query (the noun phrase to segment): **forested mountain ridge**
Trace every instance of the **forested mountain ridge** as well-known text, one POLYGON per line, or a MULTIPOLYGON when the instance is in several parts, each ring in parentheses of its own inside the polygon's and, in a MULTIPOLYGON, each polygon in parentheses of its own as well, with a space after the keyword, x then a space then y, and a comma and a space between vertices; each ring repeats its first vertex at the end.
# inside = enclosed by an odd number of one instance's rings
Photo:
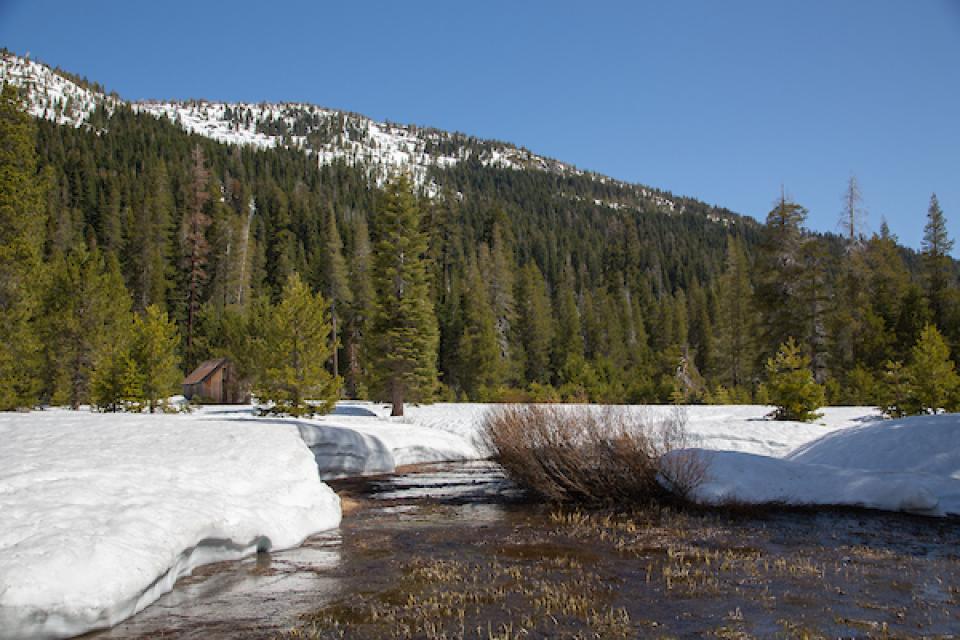
MULTIPOLYGON (((173 101, 125 101, 115 94, 107 95, 101 85, 4 50, 0 54, 0 83, 8 82, 24 90, 31 115, 74 127, 103 125, 100 109, 107 115, 123 104, 135 111, 169 119, 183 130, 231 145, 247 145, 262 149, 283 148, 299 150, 314 158, 319 166, 341 161, 351 166, 361 166, 380 186, 400 167, 410 172, 415 184, 433 196, 441 189, 432 171, 464 164, 520 170, 537 170, 563 177, 586 177, 599 185, 603 197, 591 196, 593 203, 614 208, 653 209, 668 213, 682 213, 688 206, 707 211, 714 220, 735 219, 733 212, 709 206, 647 186, 631 184, 577 168, 570 164, 542 156, 511 144, 432 128, 375 121, 359 114, 302 103, 226 103, 203 100, 173 101)), ((587 197, 591 194, 570 193, 571 198, 587 197)))
MULTIPOLYGON (((97 389, 109 389, 107 406, 117 407, 124 383, 142 389, 145 368, 162 373, 149 398, 152 404, 177 378, 173 361, 143 364, 144 354, 173 349, 181 373, 205 359, 227 355, 249 376, 265 361, 264 345, 286 345, 275 331, 289 330, 298 311, 324 304, 329 328, 310 326, 310 335, 329 336, 329 379, 315 389, 327 399, 335 396, 341 378, 346 395, 384 399, 387 387, 378 363, 416 341, 419 363, 409 375, 408 398, 630 402, 764 402, 768 360, 790 339, 795 339, 831 402, 877 402, 891 366, 911 361, 913 347, 929 323, 939 327, 954 350, 960 342, 960 300, 939 204, 930 200, 928 243, 921 255, 900 247, 886 228, 867 238, 858 218, 859 192, 851 179, 849 224, 843 235, 811 233, 802 227, 807 211, 781 194, 764 224, 703 203, 598 176, 508 145, 435 130, 376 123, 364 117, 305 105, 228 105, 208 103, 128 103, 89 82, 3 52, 4 116, 30 154, 10 160, 29 186, 29 198, 12 189, 11 222, 22 228, 34 213, 44 228, 16 237, 40 257, 38 292, 19 314, 23 332, 34 331, 36 360, 21 397, 76 404, 96 400, 97 389), (410 272, 421 300, 402 308, 418 329, 389 323, 382 310, 388 298, 384 283, 404 261, 384 263, 399 241, 424 263, 410 272), (135 339, 112 333, 133 312, 135 339), (110 352, 110 344, 149 345, 166 347, 110 352), (16 102, 34 117, 22 123, 16 102), (393 174, 409 175, 412 184, 398 184, 393 174)), ((273 389, 287 388, 275 376, 302 375, 277 361, 269 378, 273 389)), ((316 312, 301 319, 320 323, 316 312)), ((6 196, 0 183, 0 215, 6 196)))

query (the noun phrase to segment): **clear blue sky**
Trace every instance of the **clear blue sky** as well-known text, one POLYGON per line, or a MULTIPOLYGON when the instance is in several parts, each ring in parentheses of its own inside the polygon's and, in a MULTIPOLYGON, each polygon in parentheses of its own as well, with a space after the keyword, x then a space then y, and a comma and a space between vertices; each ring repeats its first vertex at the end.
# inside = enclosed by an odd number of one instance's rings
POLYGON ((762 219, 784 183, 790 195, 810 209, 810 227, 835 231, 845 184, 852 171, 858 176, 874 231, 883 215, 905 244, 919 246, 929 195, 937 192, 955 238, 960 236, 960 0, 871 0, 572 2, 502 1, 319 2, 181 2, 0 0, 0 45, 85 76, 128 98, 201 98, 237 101, 307 101, 399 122, 429 125, 509 141, 590 170, 692 196, 762 219))

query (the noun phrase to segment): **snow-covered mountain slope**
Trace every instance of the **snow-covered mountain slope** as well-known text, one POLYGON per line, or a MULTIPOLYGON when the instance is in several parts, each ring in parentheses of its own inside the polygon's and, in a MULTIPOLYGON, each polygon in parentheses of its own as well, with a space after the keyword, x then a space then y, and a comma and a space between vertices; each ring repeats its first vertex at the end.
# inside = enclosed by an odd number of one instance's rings
POLYGON ((26 95, 29 112, 35 117, 48 119, 57 123, 77 127, 82 126, 99 105, 103 104, 107 109, 113 109, 118 102, 118 99, 87 87, 61 73, 56 71, 45 65, 3 51, 0 55, 0 85, 9 83, 23 90, 26 95))
POLYGON ((432 167, 452 167, 467 161, 476 161, 482 165, 518 170, 538 170, 564 176, 586 176, 603 184, 612 184, 630 193, 629 204, 617 201, 595 200, 594 204, 614 209, 637 208, 636 201, 641 200, 666 213, 682 212, 684 205, 665 193, 646 187, 626 183, 579 169, 570 164, 538 155, 510 144, 429 128, 376 121, 363 115, 301 103, 225 103, 202 101, 152 101, 128 102, 60 71, 4 50, 0 52, 0 84, 9 83, 25 89, 31 115, 74 127, 89 125, 91 115, 101 104, 108 113, 124 104, 137 111, 168 119, 187 131, 227 144, 253 146, 259 148, 293 148, 316 157, 319 165, 342 161, 350 165, 366 167, 372 180, 380 184, 399 169, 409 171, 417 185, 424 187, 428 194, 438 193, 439 187, 429 178, 432 167))

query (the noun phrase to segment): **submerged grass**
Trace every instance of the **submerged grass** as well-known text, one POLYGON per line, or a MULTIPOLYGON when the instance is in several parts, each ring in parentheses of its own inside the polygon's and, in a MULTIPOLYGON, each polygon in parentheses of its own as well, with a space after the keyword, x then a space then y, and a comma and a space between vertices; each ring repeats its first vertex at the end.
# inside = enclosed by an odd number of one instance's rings
MULTIPOLYGON (((457 528, 456 542, 445 540, 442 528, 431 529, 411 548, 405 530, 396 530, 396 546, 418 551, 376 565, 383 578, 371 586, 369 573, 362 572, 364 588, 310 615, 284 638, 323 640, 334 638, 401 638, 456 639, 694 637, 743 638, 899 637, 936 637, 960 622, 960 594, 955 587, 960 571, 960 558, 932 557, 915 545, 897 543, 898 532, 871 525, 872 544, 865 544, 856 516, 840 515, 823 521, 843 524, 835 535, 789 512, 764 519, 655 505, 635 510, 602 510, 560 506, 483 531, 476 528, 457 528), (939 602, 923 603, 931 594, 931 585, 938 585, 939 602), (805 539, 804 543, 785 542, 788 533, 805 539)), ((912 525, 905 521, 890 521, 910 532, 912 525)))
POLYGON ((305 618, 303 625, 287 634, 288 639, 370 638, 447 640, 473 638, 487 640, 537 637, 626 639, 633 637, 630 619, 625 609, 611 606, 614 585, 574 560, 557 559, 533 565, 497 557, 481 563, 420 559, 404 564, 397 589, 355 597, 349 602, 329 607, 305 618))

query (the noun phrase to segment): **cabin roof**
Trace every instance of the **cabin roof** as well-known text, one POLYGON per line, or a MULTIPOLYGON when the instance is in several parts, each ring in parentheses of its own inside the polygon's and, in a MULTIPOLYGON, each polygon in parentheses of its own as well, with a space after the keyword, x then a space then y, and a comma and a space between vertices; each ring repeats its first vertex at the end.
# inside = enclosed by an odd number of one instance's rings
POLYGON ((213 373, 227 363, 227 358, 219 358, 206 361, 202 363, 191 373, 185 378, 182 384, 187 385, 197 384, 202 382, 213 373))

